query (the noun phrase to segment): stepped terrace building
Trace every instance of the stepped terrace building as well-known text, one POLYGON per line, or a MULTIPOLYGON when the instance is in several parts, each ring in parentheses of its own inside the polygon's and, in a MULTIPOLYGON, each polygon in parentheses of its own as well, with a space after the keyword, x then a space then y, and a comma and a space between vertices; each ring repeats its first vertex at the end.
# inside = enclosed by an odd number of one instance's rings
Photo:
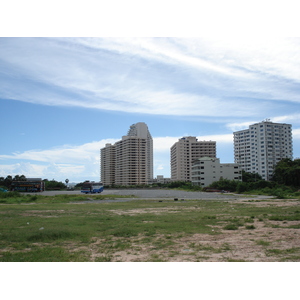
POLYGON ((132 125, 129 130, 127 136, 123 136, 121 140, 115 143, 114 145, 108 144, 100 150, 101 152, 101 180, 105 186, 113 184, 120 185, 135 185, 148 184, 153 178, 153 140, 146 124, 141 122, 132 125))
POLYGON ((205 157, 216 158, 216 141, 198 141, 196 137, 188 136, 180 139, 170 148, 171 154, 171 177, 172 181, 191 181, 191 176, 192 162, 198 158, 205 157))

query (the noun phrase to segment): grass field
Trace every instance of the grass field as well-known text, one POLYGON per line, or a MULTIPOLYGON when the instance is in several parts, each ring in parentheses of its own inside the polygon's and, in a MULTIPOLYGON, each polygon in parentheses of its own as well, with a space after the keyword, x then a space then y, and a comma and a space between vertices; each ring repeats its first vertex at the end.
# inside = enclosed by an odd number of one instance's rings
MULTIPOLYGON (((103 195, 63 195, 50 197, 40 195, 1 197, 4 193, 0 197, 0 262, 103 262, 118 261, 155 262, 184 261, 188 262, 225 261, 300 261, 300 200, 241 200, 223 201, 187 200, 183 201, 165 200, 137 200, 115 203, 85 203, 86 198, 98 200, 104 199, 103 195)), ((106 199, 112 199, 116 196, 105 195, 106 199)))

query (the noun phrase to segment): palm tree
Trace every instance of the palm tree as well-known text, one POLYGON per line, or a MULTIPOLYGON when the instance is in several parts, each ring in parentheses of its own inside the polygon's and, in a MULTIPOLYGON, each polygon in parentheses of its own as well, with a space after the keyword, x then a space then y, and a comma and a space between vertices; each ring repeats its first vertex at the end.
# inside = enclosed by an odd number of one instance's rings
POLYGON ((69 179, 67 179, 65 180, 67 187, 68 185, 69 179))

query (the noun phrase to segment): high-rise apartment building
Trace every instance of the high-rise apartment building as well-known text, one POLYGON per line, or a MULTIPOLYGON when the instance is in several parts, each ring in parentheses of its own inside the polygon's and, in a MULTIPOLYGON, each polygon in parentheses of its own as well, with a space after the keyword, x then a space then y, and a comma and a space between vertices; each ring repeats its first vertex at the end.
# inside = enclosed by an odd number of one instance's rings
POLYGON ((274 123, 267 119, 265 121, 251 125, 247 129, 239 131, 233 133, 234 137, 234 157, 235 163, 238 163, 244 171, 252 173, 257 173, 262 176, 263 179, 268 180, 272 178, 274 169, 277 163, 284 158, 293 158, 292 135, 292 127, 290 124, 274 123))
POLYGON ((184 137, 178 140, 171 148, 171 179, 177 181, 191 181, 191 170, 193 161, 202 157, 207 157, 216 158, 216 141, 198 141, 196 137, 187 136, 189 137, 184 137))
POLYGON ((100 168, 101 180, 103 184, 108 185, 115 184, 115 159, 116 153, 115 146, 109 143, 105 145, 105 148, 102 148, 100 154, 101 167, 100 168))
POLYGON ((135 124, 131 125, 127 135, 129 137, 135 137, 140 139, 144 139, 146 142, 146 151, 145 156, 146 161, 145 162, 146 172, 146 176, 147 180, 152 180, 153 178, 153 140, 151 135, 146 124, 142 122, 140 122, 135 124))
POLYGON ((134 124, 130 127, 127 136, 123 136, 121 140, 115 143, 114 145, 108 144, 103 148, 101 150, 101 180, 104 185, 116 184, 119 185, 131 185, 146 184, 153 179, 153 140, 146 124, 141 122, 134 124))

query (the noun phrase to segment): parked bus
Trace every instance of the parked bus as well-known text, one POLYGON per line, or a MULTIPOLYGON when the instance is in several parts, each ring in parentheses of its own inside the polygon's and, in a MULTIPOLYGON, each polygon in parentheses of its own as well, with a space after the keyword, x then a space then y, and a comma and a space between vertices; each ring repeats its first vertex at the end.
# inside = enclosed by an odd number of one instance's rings
POLYGON ((10 189, 11 191, 26 192, 42 192, 45 190, 45 186, 44 183, 41 178, 27 178, 26 181, 12 181, 10 189))
POLYGON ((102 192, 104 188, 102 183, 98 182, 84 182, 81 189, 81 193, 100 193, 102 192))

